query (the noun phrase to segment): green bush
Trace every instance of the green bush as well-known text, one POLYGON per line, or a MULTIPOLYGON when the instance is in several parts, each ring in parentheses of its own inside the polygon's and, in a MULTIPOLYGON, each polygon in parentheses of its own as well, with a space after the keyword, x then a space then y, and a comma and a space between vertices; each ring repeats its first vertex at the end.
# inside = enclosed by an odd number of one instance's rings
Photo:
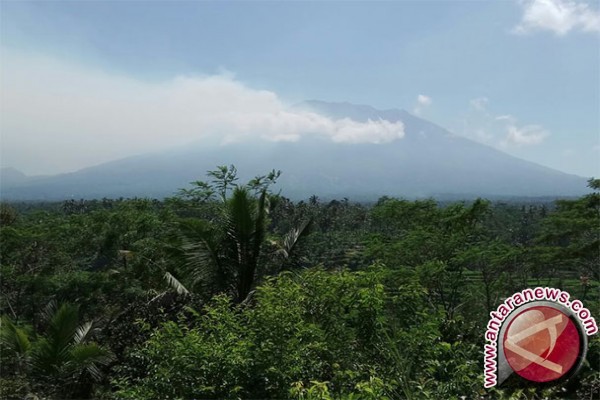
POLYGON ((318 269, 307 270, 301 273, 285 273, 269 280, 256 290, 249 304, 235 305, 224 295, 218 296, 199 313, 191 310, 177 322, 166 322, 152 334, 149 340, 129 354, 129 361, 148 366, 143 376, 135 376, 122 367, 114 381, 118 398, 298 398, 351 398, 355 399, 417 397, 415 390, 432 398, 448 398, 466 393, 481 385, 477 364, 479 352, 473 345, 444 343, 440 339, 439 321, 440 312, 430 308, 426 300, 426 292, 410 272, 391 272, 380 265, 361 272, 329 272, 318 269))

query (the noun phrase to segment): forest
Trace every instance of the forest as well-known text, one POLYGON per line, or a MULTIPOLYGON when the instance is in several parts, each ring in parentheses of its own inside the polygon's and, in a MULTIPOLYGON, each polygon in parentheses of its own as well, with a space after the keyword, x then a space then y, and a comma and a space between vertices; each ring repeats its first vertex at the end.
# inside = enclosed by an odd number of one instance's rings
POLYGON ((280 172, 275 170, 243 183, 234 166, 220 166, 172 197, 160 200, 142 198, 2 203, 0 211, 1 275, 0 398, 9 399, 417 399, 600 399, 600 338, 591 335, 586 362, 579 373, 567 381, 535 386, 515 375, 498 388, 483 388, 484 334, 490 313, 509 295, 528 287, 549 286, 566 290, 600 319, 600 179, 589 180, 589 194, 578 198, 549 201, 491 201, 484 199, 450 202, 382 197, 374 203, 355 203, 351 199, 323 200, 315 195, 301 202, 285 198, 285 191, 274 191, 280 172))

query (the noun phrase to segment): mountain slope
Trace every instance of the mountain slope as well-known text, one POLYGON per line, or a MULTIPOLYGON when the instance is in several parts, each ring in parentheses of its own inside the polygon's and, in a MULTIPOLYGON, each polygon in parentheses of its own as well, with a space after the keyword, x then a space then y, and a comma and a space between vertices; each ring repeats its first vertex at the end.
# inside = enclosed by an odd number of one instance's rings
POLYGON ((442 128, 402 110, 377 110, 369 106, 311 101, 295 106, 310 109, 337 119, 348 118, 358 121, 384 119, 392 122, 403 121, 406 137, 387 144, 359 144, 333 143, 327 139, 307 136, 296 142, 271 142, 263 141, 215 147, 209 147, 198 144, 154 154, 128 158, 88 168, 72 173, 6 184, 2 182, 2 198, 7 199, 50 199, 142 196, 159 197, 171 195, 179 188, 186 187, 188 182, 205 178, 205 172, 217 165, 235 164, 244 179, 275 169, 283 170, 279 185, 284 195, 294 198, 304 198, 314 194, 324 197, 347 197, 355 199, 375 199, 383 195, 414 197, 442 195, 487 196, 562 196, 579 195, 586 192, 586 183, 584 178, 564 173, 513 157, 496 149, 454 135, 442 128))
POLYGON ((9 167, 5 167, 0 169, 0 185, 12 185, 19 184, 25 182, 28 178, 24 173, 14 168, 9 167))

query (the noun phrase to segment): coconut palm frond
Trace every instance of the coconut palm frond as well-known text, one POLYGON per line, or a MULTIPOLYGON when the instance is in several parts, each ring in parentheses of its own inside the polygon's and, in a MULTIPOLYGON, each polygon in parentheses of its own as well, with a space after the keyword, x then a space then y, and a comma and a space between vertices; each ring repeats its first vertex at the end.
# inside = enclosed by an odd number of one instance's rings
POLYGON ((169 272, 167 271, 164 276, 167 282, 171 288, 172 288, 179 294, 187 295, 189 292, 187 288, 169 272))
POLYGON ((182 220, 180 224, 182 228, 180 254, 182 263, 181 265, 182 269, 190 280, 191 288, 195 287, 199 284, 217 287, 222 289, 230 273, 221 261, 220 254, 221 245, 223 241, 223 234, 217 229, 215 224, 206 221, 182 220))
POLYGON ((182 246, 185 252, 185 257, 184 268, 191 270, 203 269, 207 267, 212 268, 219 263, 218 256, 218 252, 215 247, 217 245, 207 240, 201 240, 194 243, 187 242, 182 246))
POLYGON ((215 288, 222 289, 231 273, 222 261, 220 257, 220 244, 214 237, 200 240, 194 243, 186 242, 183 246, 184 255, 182 269, 186 274, 192 288, 199 286, 207 286, 215 288))
POLYGON ((74 337, 76 331, 79 325, 79 310, 77 306, 66 303, 61 305, 50 319, 46 337, 54 348, 55 352, 59 352, 70 344, 74 337))
POLYGON ((261 247, 263 244, 266 234, 266 220, 268 213, 269 208, 267 194, 265 190, 263 190, 259 198, 258 202, 256 219, 254 229, 254 235, 253 252, 255 257, 258 258, 260 251, 261 247))
POLYGON ((214 229, 213 225, 208 221, 200 219, 184 218, 177 220, 177 225, 180 231, 183 235, 183 237, 192 239, 199 238, 204 238, 208 234, 212 233, 214 229))
POLYGON ((31 343, 29 339, 29 335, 27 334, 26 330, 18 327, 7 317, 3 317, 0 321, 0 345, 3 351, 17 355, 24 355, 28 353, 31 348, 31 343))
POLYGON ((254 199, 245 188, 236 188, 228 204, 227 211, 227 234, 228 240, 226 244, 227 258, 234 262, 236 274, 236 288, 238 301, 243 301, 251 289, 253 285, 261 248, 263 244, 266 232, 266 194, 264 190, 258 200, 254 199))
POLYGON ((299 226, 292 228, 284 237, 277 253, 283 255, 284 258, 288 258, 293 251, 300 239, 301 238, 308 235, 310 231, 312 224, 312 220, 308 219, 300 223, 299 226))
POLYGON ((31 354, 31 363, 33 371, 39 374, 46 375, 54 375, 57 370, 56 366, 61 364, 64 361, 66 361, 66 352, 57 350, 48 339, 44 337, 40 337, 36 341, 31 354))
POLYGON ((90 374, 95 381, 100 381, 103 375, 98 366, 105 366, 111 363, 114 359, 114 357, 110 351, 101 347, 95 343, 86 343, 73 346, 70 353, 70 360, 65 369, 71 369, 77 371, 85 370, 90 374))
POLYGON ((35 346, 32 350, 32 364, 35 370, 43 373, 52 375, 60 373, 60 366, 65 364, 69 359, 69 352, 70 348, 74 343, 74 338, 79 325, 79 311, 77 306, 66 303, 56 309, 56 305, 48 305, 44 311, 44 318, 48 320, 48 326, 45 336, 36 341, 35 346), (56 310, 53 314, 49 314, 53 308, 56 310))
POLYGON ((234 191, 231 198, 228 203, 226 213, 226 222, 227 232, 230 238, 234 239, 238 245, 246 244, 254 233, 255 225, 255 216, 253 200, 247 189, 238 187, 234 191))
POLYGON ((43 322, 48 323, 50 322, 52 318, 55 314, 57 309, 57 304, 55 300, 51 300, 44 308, 41 312, 41 317, 43 322))
POLYGON ((76 331, 74 337, 74 343, 76 344, 80 344, 85 342, 91 334, 93 331, 94 323, 93 321, 89 321, 79 326, 76 331))

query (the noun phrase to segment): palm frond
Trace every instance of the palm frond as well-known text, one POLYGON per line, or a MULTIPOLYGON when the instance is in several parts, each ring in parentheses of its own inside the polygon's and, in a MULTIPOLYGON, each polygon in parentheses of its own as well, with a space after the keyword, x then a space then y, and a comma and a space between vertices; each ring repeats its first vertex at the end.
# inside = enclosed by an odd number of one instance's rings
POLYGON ((31 363, 34 371, 44 373, 50 369, 51 361, 50 347, 46 338, 41 337, 36 341, 32 351, 31 363))
POLYGON ((63 303, 58 309, 51 318, 48 328, 46 336, 51 344, 55 349, 56 353, 67 347, 71 342, 79 325, 79 311, 77 306, 67 303, 63 303))
POLYGON ((43 317, 48 323, 47 331, 45 335, 37 340, 33 346, 31 360, 34 370, 41 374, 51 376, 61 373, 61 366, 68 362, 70 349, 74 342, 74 337, 79 326, 79 311, 77 306, 66 303, 62 304, 57 310, 55 302, 51 302, 42 312, 43 317))
POLYGON ((84 370, 88 372, 96 382, 102 380, 102 374, 98 366, 105 366, 111 363, 115 359, 112 353, 108 350, 94 343, 86 343, 73 346, 70 353, 70 358, 69 362, 66 366, 67 370, 79 371, 84 370))
POLYGON ((74 337, 74 343, 76 344, 80 344, 85 342, 91 334, 93 331, 94 322, 93 321, 89 321, 79 326, 76 331, 74 337))
POLYGON ((237 272, 237 293, 238 301, 243 301, 251 289, 254 281, 260 253, 266 233, 267 197, 266 191, 262 191, 258 201, 251 197, 246 189, 236 189, 230 202, 228 214, 229 215, 228 234, 231 241, 229 247, 231 255, 238 261, 236 266, 237 272))
POLYGON ((239 244, 242 244, 249 241, 250 237, 253 235, 255 226, 254 221, 254 212, 253 201, 247 189, 238 187, 234 191, 232 197, 229 201, 227 207, 226 222, 228 235, 239 244))
POLYGON ((60 372, 60 366, 68 361, 68 353, 69 347, 60 348, 56 346, 52 341, 45 337, 40 337, 34 344, 31 354, 31 364, 35 373, 44 376, 54 376, 60 372))
POLYGON ((167 271, 164 276, 167 282, 171 288, 172 288, 179 294, 187 295, 189 292, 187 288, 169 272, 167 271))
POLYGON ((300 238, 305 236, 309 234, 312 223, 312 220, 308 219, 300 223, 300 225, 291 229, 284 237, 279 250, 278 253, 284 256, 284 258, 289 258, 300 238))
POLYGON ((254 230, 254 255, 257 259, 260 252, 261 247, 264 241, 266 234, 266 220, 268 213, 269 206, 268 201, 267 193, 264 189, 259 198, 258 202, 255 225, 254 230))
POLYGON ((184 267, 188 267, 191 269, 202 268, 208 265, 218 263, 218 254, 213 244, 205 240, 201 240, 193 243, 186 240, 182 246, 184 253, 184 267))
POLYGON ((48 303, 41 312, 41 317, 43 322, 45 323, 49 323, 56 312, 57 308, 57 304, 55 300, 54 299, 49 302, 48 303))
POLYGON ((2 317, 0 321, 0 345, 3 352, 5 351, 13 354, 22 356, 28 353, 31 348, 31 343, 29 339, 29 336, 25 330, 16 326, 8 317, 2 317))
POLYGON ((220 252, 223 235, 215 224, 207 221, 187 219, 180 221, 181 235, 179 238, 181 242, 180 249, 181 269, 190 279, 192 288, 199 284, 218 288, 222 289, 230 274, 226 267, 221 261, 220 252))
POLYGON ((189 279, 192 289, 199 285, 222 288, 223 284, 227 279, 229 273, 221 261, 219 255, 219 244, 215 242, 214 238, 206 238, 193 243, 185 241, 182 247, 184 253, 182 269, 189 279))

